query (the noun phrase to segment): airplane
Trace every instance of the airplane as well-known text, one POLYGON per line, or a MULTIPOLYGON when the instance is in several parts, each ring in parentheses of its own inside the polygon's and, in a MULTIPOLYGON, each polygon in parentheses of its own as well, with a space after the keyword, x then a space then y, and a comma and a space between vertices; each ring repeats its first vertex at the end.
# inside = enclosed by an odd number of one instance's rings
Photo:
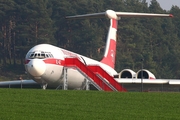
MULTIPOLYGON (((106 44, 104 55, 101 61, 94 60, 92 59, 65 49, 61 48, 48 44, 41 44, 37 45, 30 49, 26 55, 25 60, 24 66, 27 73, 32 80, 23 80, 18 83, 18 81, 10 81, 0 82, 0 86, 11 84, 33 84, 37 84, 41 85, 42 89, 46 89, 47 86, 57 88, 64 85, 68 85, 68 89, 85 89, 87 82, 86 76, 81 73, 77 68, 73 67, 68 68, 66 61, 71 58, 75 58, 86 66, 93 65, 99 66, 110 76, 114 78, 117 83, 122 84, 138 83, 142 83, 141 77, 143 77, 143 83, 160 84, 164 84, 168 83, 175 84, 179 84, 180 81, 164 80, 157 80, 153 74, 149 71, 145 69, 140 70, 136 73, 132 70, 128 69, 124 69, 119 74, 115 69, 116 45, 116 41, 118 21, 123 17, 173 17, 173 14, 165 14, 143 13, 121 12, 116 12, 112 10, 106 10, 105 12, 86 14, 83 15, 67 16, 66 19, 78 19, 102 17, 106 17, 110 19, 110 24, 106 44)), ((107 78, 104 82, 108 83, 107 78)), ((94 81, 92 79, 91 83, 94 81)))

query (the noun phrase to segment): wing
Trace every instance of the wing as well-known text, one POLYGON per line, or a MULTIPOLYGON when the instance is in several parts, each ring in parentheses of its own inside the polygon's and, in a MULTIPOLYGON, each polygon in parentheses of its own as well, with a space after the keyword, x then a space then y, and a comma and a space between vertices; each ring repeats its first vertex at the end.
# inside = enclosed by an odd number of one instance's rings
POLYGON ((40 86, 38 83, 33 80, 14 80, 12 81, 1 81, 0 83, 0 87, 10 87, 8 88, 15 87, 24 87, 22 88, 26 87, 31 88, 29 87, 35 88, 33 87, 37 86, 35 87, 40 86))
POLYGON ((144 84, 163 84, 176 85, 180 85, 180 79, 139 79, 131 78, 133 79, 127 78, 116 78, 116 81, 119 83, 124 84, 128 84, 132 83, 139 84, 143 83, 144 84))
POLYGON ((174 91, 179 92, 180 88, 180 79, 144 79, 128 78, 116 78, 116 81, 119 83, 125 88, 129 91, 174 91))

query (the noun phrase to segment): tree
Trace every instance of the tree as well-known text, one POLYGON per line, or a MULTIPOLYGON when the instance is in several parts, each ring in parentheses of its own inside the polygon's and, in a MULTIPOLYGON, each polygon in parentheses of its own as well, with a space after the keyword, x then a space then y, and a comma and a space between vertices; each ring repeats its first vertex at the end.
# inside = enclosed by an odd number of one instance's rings
POLYGON ((4 1, 1 1, 0 4, 1 8, 0 6, 0 15, 1 13, 0 19, 0 23, 1 29, 0 34, 1 32, 0 38, 1 36, 0 41, 1 55, 3 60, 3 64, 6 65, 7 61, 7 57, 8 58, 11 65, 12 53, 12 47, 15 41, 14 40, 14 29, 16 25, 15 22, 15 14, 14 12, 16 8, 16 3, 12 0, 8 0, 4 1))

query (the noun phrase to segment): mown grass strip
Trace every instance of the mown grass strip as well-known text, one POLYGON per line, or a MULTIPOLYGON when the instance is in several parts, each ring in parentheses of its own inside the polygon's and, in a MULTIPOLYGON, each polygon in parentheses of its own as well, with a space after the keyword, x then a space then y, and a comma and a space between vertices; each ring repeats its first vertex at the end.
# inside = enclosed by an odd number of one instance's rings
POLYGON ((128 93, 112 92, 88 91, 73 91, 51 90, 27 89, 0 89, 0 119, 5 120, 5 119, 20 120, 31 119, 35 120, 54 119, 71 119, 75 120, 75 119, 79 120, 86 119, 92 120, 93 119, 110 119, 115 120, 124 119, 122 120, 129 119, 135 119, 139 120, 140 119, 144 120, 145 119, 149 120, 160 119, 164 120, 165 119, 172 120, 176 119, 180 119, 180 107, 180 103, 179 101, 180 97, 180 93, 144 93, 132 92, 128 93))

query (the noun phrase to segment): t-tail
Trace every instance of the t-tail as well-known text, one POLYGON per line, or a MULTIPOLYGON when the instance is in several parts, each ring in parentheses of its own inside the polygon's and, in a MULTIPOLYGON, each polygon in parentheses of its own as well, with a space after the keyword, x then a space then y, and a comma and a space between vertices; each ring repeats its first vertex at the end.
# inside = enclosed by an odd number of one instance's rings
POLYGON ((99 61, 113 68, 115 67, 116 48, 116 39, 118 20, 120 20, 122 16, 123 17, 173 17, 173 15, 171 14, 160 14, 144 13, 140 13, 124 12, 116 12, 112 10, 108 10, 105 12, 96 13, 88 14, 81 15, 69 16, 65 18, 72 19, 77 19, 86 18, 90 18, 105 17, 105 16, 109 18, 110 20, 110 25, 108 34, 106 44, 105 52, 103 57, 101 61, 99 61))

